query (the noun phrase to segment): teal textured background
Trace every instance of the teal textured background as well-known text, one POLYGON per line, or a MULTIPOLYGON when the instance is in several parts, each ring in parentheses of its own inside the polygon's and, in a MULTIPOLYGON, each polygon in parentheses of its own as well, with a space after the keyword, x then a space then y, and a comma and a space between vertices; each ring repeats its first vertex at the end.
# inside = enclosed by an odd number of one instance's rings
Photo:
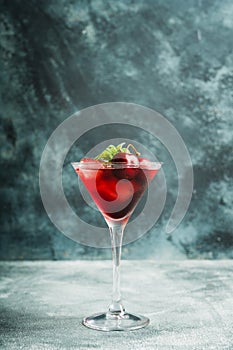
MULTIPOLYGON (((233 184, 232 180, 233 166, 233 124, 233 44, 232 40, 233 22, 233 1, 204 0, 106 1, 102 0, 86 1, 61 0, 57 1, 0 0, 0 102, 1 132, 0 137, 1 151, 1 232, 0 259, 75 259, 110 258, 110 250, 90 248, 74 243, 59 232, 48 219, 41 202, 38 183, 39 165, 41 154, 48 138, 55 128, 71 114, 88 106, 105 102, 123 101, 136 103, 158 110, 176 127, 188 147, 193 163, 195 180, 193 197, 189 211, 182 223, 172 235, 165 235, 165 226, 177 194, 175 168, 172 164, 167 166, 168 197, 163 216, 151 231, 142 238, 124 248, 123 257, 130 258, 180 259, 185 258, 233 258, 233 184)), ((93 146, 96 135, 89 133, 82 141, 82 146, 74 153, 78 159, 93 146)), ((71 168, 65 167, 64 188, 75 205, 75 196, 68 188, 73 175, 71 168)), ((162 158, 169 160, 169 156, 155 141, 151 142, 162 158)), ((148 135, 139 132, 138 141, 149 144, 148 135)), ((120 137, 121 129, 108 130, 110 137, 120 137)), ((128 130, 126 136, 133 136, 136 131, 128 130)), ((96 214, 95 220, 100 223, 102 219, 96 214)), ((83 215, 87 217, 91 213, 87 211, 83 215)))

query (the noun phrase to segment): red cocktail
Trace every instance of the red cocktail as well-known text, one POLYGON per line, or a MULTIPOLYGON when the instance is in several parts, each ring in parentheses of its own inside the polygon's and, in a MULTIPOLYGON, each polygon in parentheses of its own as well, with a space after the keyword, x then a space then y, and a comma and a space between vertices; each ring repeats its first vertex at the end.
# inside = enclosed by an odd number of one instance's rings
POLYGON ((113 262, 113 288, 112 301, 107 312, 98 313, 85 318, 82 323, 86 326, 93 329, 106 331, 119 330, 132 330, 144 327, 149 324, 149 319, 146 317, 129 313, 125 311, 121 300, 120 287, 120 275, 119 271, 122 243, 123 234, 125 226, 143 194, 158 171, 161 167, 161 163, 150 162, 147 158, 139 158, 139 153, 135 150, 134 146, 130 145, 125 149, 122 144, 116 147, 111 145, 98 156, 94 159, 86 158, 77 163, 71 163, 100 211, 104 217, 109 227, 112 244, 113 262), (129 147, 134 150, 134 154, 130 152, 129 147))
POLYGON ((136 166, 128 165, 124 163, 119 163, 107 165, 96 162, 87 162, 83 163, 74 164, 75 169, 99 209, 107 221, 122 221, 126 223, 146 189, 149 183, 158 171, 158 164, 150 163, 147 168, 142 165, 136 166))

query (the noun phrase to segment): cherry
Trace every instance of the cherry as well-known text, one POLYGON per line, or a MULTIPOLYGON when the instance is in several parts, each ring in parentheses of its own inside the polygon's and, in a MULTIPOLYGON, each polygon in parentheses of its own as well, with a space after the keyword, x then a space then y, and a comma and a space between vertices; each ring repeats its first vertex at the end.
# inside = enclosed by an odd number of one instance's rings
POLYGON ((97 171, 95 182, 96 180, 96 185, 97 191, 101 198, 107 201, 113 201, 117 199, 116 185, 119 180, 115 177, 113 176, 112 171, 111 169, 101 169, 97 171))
POLYGON ((112 162, 114 164, 122 163, 126 165, 127 165, 127 167, 120 169, 115 169, 114 173, 118 178, 125 179, 130 179, 134 178, 137 174, 139 169, 139 162, 138 157, 132 154, 121 152, 120 152, 113 157, 112 162))
POLYGON ((115 155, 112 160, 112 163, 126 163, 128 165, 138 166, 139 164, 139 162, 138 157, 133 154, 131 154, 127 153, 121 152, 115 155))

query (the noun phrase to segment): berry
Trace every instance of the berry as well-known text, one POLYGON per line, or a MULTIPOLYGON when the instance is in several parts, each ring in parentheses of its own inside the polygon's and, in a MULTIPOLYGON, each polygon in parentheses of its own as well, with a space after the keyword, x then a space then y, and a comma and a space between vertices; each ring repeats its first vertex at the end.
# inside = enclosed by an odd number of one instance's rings
POLYGON ((134 178, 137 174, 139 169, 139 162, 138 157, 132 154, 122 152, 117 154, 113 157, 112 162, 114 164, 122 163, 126 165, 126 167, 121 169, 115 170, 114 174, 119 178, 124 179, 130 179, 134 178))
POLYGON ((107 201, 113 201, 117 199, 116 185, 119 180, 115 177, 114 178, 113 173, 111 169, 105 169, 103 170, 101 169, 97 171, 95 182, 96 180, 96 187, 97 191, 101 198, 107 201))
POLYGON ((139 164, 139 162, 138 157, 133 154, 126 153, 122 152, 120 152, 115 155, 112 160, 112 163, 126 163, 127 165, 138 166, 139 164))

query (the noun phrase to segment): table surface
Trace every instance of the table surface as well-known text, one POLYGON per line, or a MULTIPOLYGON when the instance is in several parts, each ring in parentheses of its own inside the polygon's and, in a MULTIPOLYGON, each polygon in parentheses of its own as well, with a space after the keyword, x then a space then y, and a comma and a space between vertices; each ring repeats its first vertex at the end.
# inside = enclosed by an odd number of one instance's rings
POLYGON ((233 350, 233 261, 188 261, 179 261, 160 262, 152 261, 122 261, 121 270, 121 278, 123 301, 127 311, 147 315, 150 319, 150 325, 145 328, 129 332, 104 332, 88 329, 81 324, 82 318, 93 313, 106 310, 111 297, 112 273, 111 261, 70 261, 0 262, 1 279, 0 284, 0 349, 28 349, 32 350, 47 349, 97 349, 114 350, 118 348, 125 350, 161 349, 198 350, 211 349, 228 350, 233 350))

